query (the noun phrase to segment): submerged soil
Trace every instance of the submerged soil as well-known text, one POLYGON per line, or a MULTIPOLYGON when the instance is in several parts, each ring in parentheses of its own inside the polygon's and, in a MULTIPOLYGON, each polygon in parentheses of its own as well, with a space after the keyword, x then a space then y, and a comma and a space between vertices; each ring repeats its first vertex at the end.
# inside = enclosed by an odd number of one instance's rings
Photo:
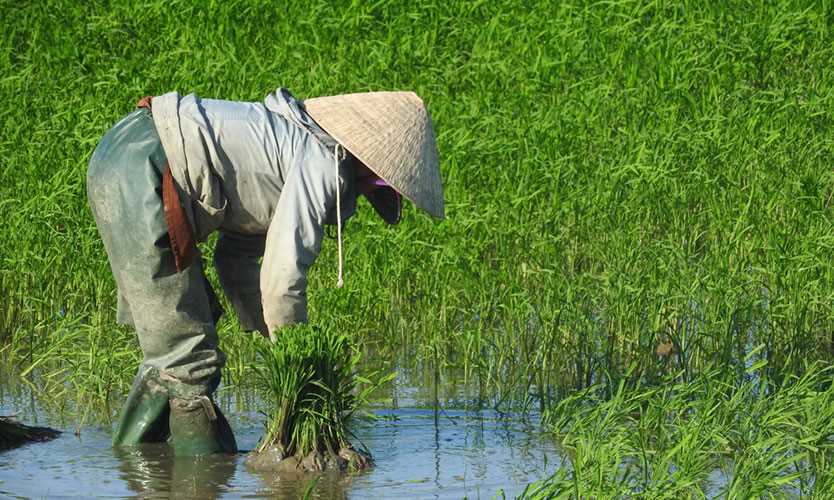
POLYGON ((4 416, 0 416, 0 452, 14 448, 32 442, 41 442, 51 440, 62 434, 58 431, 47 427, 38 427, 28 426, 17 421, 10 417, 4 416))
POLYGON ((304 456, 288 455, 280 445, 274 445, 261 452, 252 451, 245 461, 247 467, 258 473, 293 474, 316 472, 341 472, 366 470, 373 466, 373 460, 370 454, 363 451, 357 450, 350 446, 343 447, 336 452, 320 451, 314 451, 304 456))

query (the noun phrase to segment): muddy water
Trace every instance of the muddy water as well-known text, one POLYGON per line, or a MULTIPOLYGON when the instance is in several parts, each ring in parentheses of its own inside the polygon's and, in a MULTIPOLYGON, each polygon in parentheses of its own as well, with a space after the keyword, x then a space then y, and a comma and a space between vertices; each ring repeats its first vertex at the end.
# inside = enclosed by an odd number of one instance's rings
MULTIPOLYGON (((174 459, 165 445, 148 445, 127 451, 114 450, 110 446, 110 427, 86 426, 76 435, 72 426, 40 410, 36 400, 18 393, 17 398, 4 394, 0 403, 0 414, 17 413, 29 423, 52 426, 67 431, 60 438, 47 443, 33 444, 0 454, 0 497, 47 497, 51 496, 100 497, 151 496, 210 498, 299 498, 311 487, 313 498, 463 498, 490 498, 502 492, 509 498, 518 495, 529 482, 551 473, 559 464, 558 451, 552 441, 540 432, 536 418, 524 420, 488 411, 439 410, 414 408, 376 409, 377 421, 359 423, 355 429, 356 437, 373 452, 377 465, 371 472, 345 476, 323 475, 279 479, 250 473, 243 464, 244 456, 212 456, 194 460, 174 459)), ((264 417, 257 412, 232 411, 233 402, 226 398, 224 409, 234 429, 241 449, 252 449, 261 435, 264 417)))

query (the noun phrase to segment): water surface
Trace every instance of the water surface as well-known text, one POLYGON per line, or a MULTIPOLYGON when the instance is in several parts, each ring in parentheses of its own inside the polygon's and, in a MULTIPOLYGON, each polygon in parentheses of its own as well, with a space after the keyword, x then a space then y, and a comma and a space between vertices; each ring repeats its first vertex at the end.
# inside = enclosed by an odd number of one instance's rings
MULTIPOLYGON (((0 415, 18 412, 27 423, 53 426, 66 432, 52 442, 32 444, 0 454, 0 496, 17 497, 73 496, 95 497, 163 496, 213 498, 299 498, 310 486, 313 498, 492 498, 503 493, 509 498, 518 495, 528 483, 551 473, 559 465, 558 450, 552 440, 540 432, 537 420, 485 411, 407 407, 373 410, 378 420, 359 423, 355 428, 355 443, 363 443, 373 453, 377 466, 369 472, 348 475, 326 474, 279 478, 250 473, 245 466, 243 453, 235 456, 218 455, 194 459, 175 459, 166 445, 149 445, 127 450, 116 450, 110 447, 110 428, 105 426, 82 427, 77 435, 72 426, 58 416, 42 411, 31 394, 13 397, 5 391, 0 399, 0 415)), ((242 450, 252 449, 260 438, 264 419, 257 411, 232 411, 234 401, 224 397, 223 405, 242 450)))

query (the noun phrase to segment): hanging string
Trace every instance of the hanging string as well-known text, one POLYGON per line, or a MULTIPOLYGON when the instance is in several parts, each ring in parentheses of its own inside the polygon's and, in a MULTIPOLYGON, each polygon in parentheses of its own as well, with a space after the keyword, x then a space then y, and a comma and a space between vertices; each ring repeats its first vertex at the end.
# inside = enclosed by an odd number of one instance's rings
POLYGON ((343 256, 341 231, 342 227, 341 217, 341 213, 340 190, 341 192, 339 170, 340 158, 339 149, 343 147, 337 143, 334 149, 334 159, 336 179, 336 204, 337 226, 338 254, 338 276, 337 287, 342 288, 344 284, 343 277, 343 256))

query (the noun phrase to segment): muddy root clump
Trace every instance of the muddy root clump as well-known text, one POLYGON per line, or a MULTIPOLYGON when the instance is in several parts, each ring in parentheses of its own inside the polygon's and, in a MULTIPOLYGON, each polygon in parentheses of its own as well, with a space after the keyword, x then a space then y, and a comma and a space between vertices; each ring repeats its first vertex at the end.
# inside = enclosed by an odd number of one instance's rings
POLYGON ((283 448, 274 445, 260 452, 256 451, 251 453, 245 461, 247 467, 257 472, 266 473, 288 474, 318 472, 353 472, 362 471, 373 467, 373 460, 370 454, 355 449, 351 446, 342 447, 337 453, 325 451, 314 451, 302 456, 285 454, 283 448))
POLYGON ((369 453, 357 450, 350 444, 348 427, 356 419, 370 392, 393 377, 373 374, 363 378, 356 374, 360 353, 344 335, 329 329, 319 329, 302 325, 283 329, 275 343, 266 341, 258 346, 259 362, 256 367, 256 379, 269 405, 267 412, 268 418, 265 435, 247 460, 247 465, 256 470, 283 472, 360 471, 372 467, 373 461, 369 453))

